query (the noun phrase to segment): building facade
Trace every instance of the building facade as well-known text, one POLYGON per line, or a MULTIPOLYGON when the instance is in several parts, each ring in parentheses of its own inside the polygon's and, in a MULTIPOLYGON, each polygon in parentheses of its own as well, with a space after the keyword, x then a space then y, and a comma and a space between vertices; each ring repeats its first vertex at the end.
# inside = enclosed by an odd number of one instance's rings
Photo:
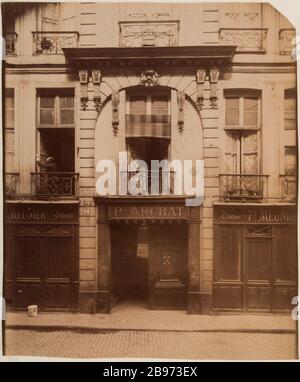
MULTIPOLYGON (((284 312, 291 308, 291 298, 297 294, 297 171, 296 64, 292 57, 294 29, 287 19, 268 4, 252 3, 247 4, 215 3, 182 4, 134 3, 106 4, 86 3, 8 3, 2 5, 6 53, 4 68, 5 215, 5 298, 13 309, 21 310, 36 303, 41 311, 110 312, 113 306, 124 299, 143 299, 151 309, 183 309, 190 313, 206 314, 213 311, 262 312, 284 312), (135 174, 133 170, 118 168, 120 152, 126 152, 129 159, 142 159, 148 164, 153 160, 204 160, 204 197, 202 205, 187 205, 185 196, 176 194, 172 186, 167 194, 160 187, 157 195, 135 195, 119 193, 104 196, 96 193, 97 165, 101 160, 112 160, 117 166, 119 176, 130 180, 135 174)), ((170 171, 171 185, 174 174, 170 171)))

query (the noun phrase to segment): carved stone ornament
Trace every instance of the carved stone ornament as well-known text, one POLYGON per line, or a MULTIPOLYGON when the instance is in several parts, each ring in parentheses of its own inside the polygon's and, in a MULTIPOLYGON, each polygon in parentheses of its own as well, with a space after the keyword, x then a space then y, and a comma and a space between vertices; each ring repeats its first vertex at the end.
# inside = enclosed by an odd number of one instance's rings
POLYGON ((153 87, 159 85, 159 78, 160 76, 155 70, 151 69, 149 70, 147 70, 141 73, 140 78, 140 85, 147 87, 153 87))
POLYGON ((206 69, 198 69, 196 73, 197 92, 197 96, 196 105, 199 110, 202 110, 204 102, 204 85, 206 78, 206 69))
POLYGON ((80 91, 80 100, 82 109, 85 111, 87 107, 88 103, 88 79, 89 81, 88 75, 88 71, 86 70, 79 70, 80 91))
POLYGON ((114 134, 117 135, 119 126, 119 94, 118 92, 114 92, 112 95, 112 125, 114 134))
POLYGON ((180 133, 182 133, 184 128, 184 111, 185 95, 183 92, 179 91, 177 93, 178 111, 178 128, 180 133))
MULTIPOLYGON (((165 47, 174 46, 178 45, 179 21, 168 21, 140 21, 120 22, 120 47, 133 47, 154 46, 165 47)), ((158 19, 162 14, 157 13, 152 16, 156 15, 158 19)), ((142 19, 143 15, 144 14, 140 14, 142 19)), ((136 16, 137 19, 137 13, 136 16)))
POLYGON ((219 69, 217 68, 211 68, 210 71, 210 104, 213 109, 216 109, 218 105, 217 103, 218 99, 217 98, 217 85, 219 77, 219 69))
POLYGON ((94 92, 93 97, 95 109, 98 113, 102 108, 103 104, 102 104, 100 88, 101 83, 102 79, 102 74, 100 70, 92 70, 92 74, 93 90, 94 92))

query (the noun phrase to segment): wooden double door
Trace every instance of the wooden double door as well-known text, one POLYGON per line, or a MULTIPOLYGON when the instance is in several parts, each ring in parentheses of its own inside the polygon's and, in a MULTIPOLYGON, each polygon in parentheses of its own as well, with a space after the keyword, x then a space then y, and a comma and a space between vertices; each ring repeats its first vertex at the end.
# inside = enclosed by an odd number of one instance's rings
POLYGON ((27 236, 25 237, 17 237, 14 246, 14 261, 15 265, 14 270, 15 275, 14 280, 14 304, 16 309, 24 309, 31 304, 38 305, 39 310, 71 310, 76 304, 76 263, 76 250, 72 236, 27 236))
POLYGON ((291 299, 296 294, 297 265, 296 225, 290 225, 216 225, 215 232, 215 249, 213 295, 213 308, 219 310, 256 311, 282 311, 291 309, 291 299))
POLYGON ((186 306, 186 285, 187 253, 187 228, 185 224, 174 225, 150 224, 146 227, 142 227, 132 224, 111 225, 112 274, 112 284, 113 302, 117 302, 118 300, 143 299, 151 309, 184 309, 186 306))

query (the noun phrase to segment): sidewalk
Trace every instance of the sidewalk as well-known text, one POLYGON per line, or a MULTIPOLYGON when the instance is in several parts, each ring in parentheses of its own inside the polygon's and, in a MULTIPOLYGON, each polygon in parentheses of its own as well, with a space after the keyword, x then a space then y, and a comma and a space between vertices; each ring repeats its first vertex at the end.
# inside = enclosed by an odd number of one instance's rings
POLYGON ((98 331, 107 330, 128 330, 151 331, 173 331, 196 332, 253 332, 257 333, 261 332, 272 333, 296 333, 296 322, 291 317, 291 315, 251 314, 230 314, 208 315, 188 315, 186 311, 172 310, 149 310, 146 306, 141 303, 129 302, 131 303, 120 303, 113 308, 111 314, 82 314, 60 313, 40 313, 36 318, 28 317, 27 312, 8 312, 6 315, 6 327, 10 328, 65 329, 81 329, 98 331))

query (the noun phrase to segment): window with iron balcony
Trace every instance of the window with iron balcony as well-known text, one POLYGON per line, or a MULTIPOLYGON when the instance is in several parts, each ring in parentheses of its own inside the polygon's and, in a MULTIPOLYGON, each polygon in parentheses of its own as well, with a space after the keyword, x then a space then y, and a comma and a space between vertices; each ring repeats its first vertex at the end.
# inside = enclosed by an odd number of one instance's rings
MULTIPOLYGON (((168 178, 170 186, 170 193, 172 193, 172 187, 173 175, 170 170, 167 174, 161 170, 156 173, 151 168, 151 161, 156 160, 160 161, 168 158, 169 154, 169 147, 171 139, 171 122, 170 99, 170 94, 165 92, 154 91, 148 91, 147 94, 138 92, 127 94, 126 111, 126 143, 129 161, 137 159, 142 160, 146 163, 148 168, 147 179, 147 185, 150 192, 151 186, 151 182, 157 182, 159 195, 163 189, 162 184, 164 179, 168 178)), ((137 173, 133 171, 128 171, 127 176, 128 180, 137 173)))
POLYGON ((75 126, 74 103, 74 89, 39 89, 37 96, 37 131, 38 151, 37 155, 36 172, 31 173, 32 179, 32 194, 39 198, 72 198, 77 196, 77 182, 78 174, 74 172, 75 168, 75 126))
POLYGON ((260 141, 261 119, 261 99, 260 92, 251 90, 227 90, 225 94, 225 173, 220 175, 220 191, 221 199, 225 201, 236 200, 253 200, 257 201, 261 200, 267 196, 267 180, 268 176, 260 173, 261 164, 260 161, 260 141))

